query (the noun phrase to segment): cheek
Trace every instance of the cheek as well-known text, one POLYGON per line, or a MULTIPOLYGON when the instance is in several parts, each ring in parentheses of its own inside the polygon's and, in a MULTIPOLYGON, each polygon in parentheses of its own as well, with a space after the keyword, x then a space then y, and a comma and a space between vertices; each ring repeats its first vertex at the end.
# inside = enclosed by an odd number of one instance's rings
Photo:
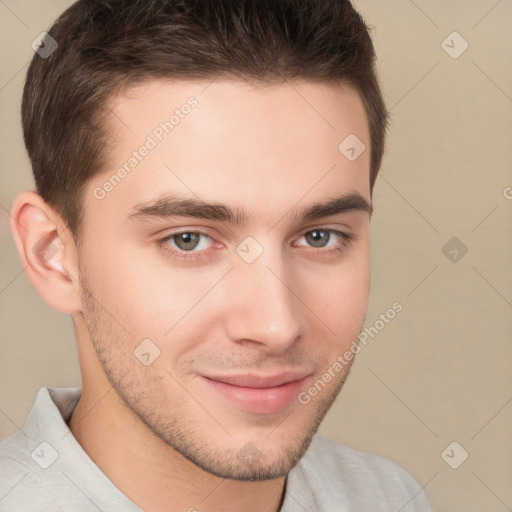
POLYGON ((162 297, 158 295, 151 277, 148 273, 148 262, 144 263, 137 255, 140 251, 123 244, 103 241, 97 236, 95 247, 92 243, 88 247, 88 253, 84 255, 88 272, 88 278, 91 290, 97 303, 101 305, 105 312, 109 314, 110 318, 135 337, 142 333, 152 321, 152 313, 156 311, 156 307, 161 303, 162 297))
POLYGON ((334 266, 321 275, 321 281, 310 274, 302 276, 303 288, 303 295, 306 303, 325 325, 329 327, 326 333, 332 335, 333 344, 339 349, 340 344, 344 346, 350 343, 359 333, 363 326, 366 315, 369 294, 370 276, 370 263, 368 245, 364 244, 338 265, 334 266))
POLYGON ((203 312, 202 299, 221 277, 226 270, 218 267, 204 268, 178 267, 149 251, 127 244, 112 244, 103 251, 97 251, 89 255, 88 268, 94 269, 89 281, 96 299, 117 323, 133 336, 134 340, 147 338, 164 341, 173 339, 173 345, 178 343, 176 336, 184 330, 190 331, 194 325, 199 325, 197 314, 203 312))

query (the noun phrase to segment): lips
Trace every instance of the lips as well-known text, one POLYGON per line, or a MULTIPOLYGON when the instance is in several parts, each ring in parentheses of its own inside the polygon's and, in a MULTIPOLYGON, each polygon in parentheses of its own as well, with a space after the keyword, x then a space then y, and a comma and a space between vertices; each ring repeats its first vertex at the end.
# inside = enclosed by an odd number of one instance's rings
POLYGON ((229 376, 205 376, 205 378, 234 386, 240 387, 257 388, 264 389, 276 387, 292 382, 298 381, 309 375, 309 372, 297 372, 290 371, 270 376, 261 376, 254 374, 248 374, 229 376))
POLYGON ((306 372, 287 371, 279 374, 265 376, 253 374, 222 376, 202 376, 202 380, 206 383, 209 392, 214 392, 216 396, 245 411, 257 414, 270 414, 279 412, 290 407, 296 400, 303 388, 310 374, 306 372))

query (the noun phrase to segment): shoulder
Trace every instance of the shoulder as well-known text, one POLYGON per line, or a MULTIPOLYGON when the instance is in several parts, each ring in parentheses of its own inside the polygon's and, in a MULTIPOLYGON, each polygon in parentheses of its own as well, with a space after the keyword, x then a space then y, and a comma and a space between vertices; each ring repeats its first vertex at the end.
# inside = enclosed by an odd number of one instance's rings
POLYGON ((357 505, 357 510, 380 511, 396 507, 404 512, 431 512, 428 501, 418 482, 406 471, 393 461, 377 455, 354 449, 316 434, 313 439, 308 449, 299 463, 306 479, 315 487, 321 490, 322 495, 332 497, 333 503, 337 500, 346 501, 347 506, 357 505))
POLYGON ((0 512, 67 510, 56 501, 60 490, 68 484, 59 463, 62 454, 63 436, 67 429, 59 406, 67 413, 69 408, 73 406, 78 395, 79 389, 71 388, 55 388, 41 387, 38 392, 33 406, 22 429, 0 442, 0 497, 0 512))
POLYGON ((0 512, 7 511, 11 512, 29 510, 37 512, 47 510, 53 505, 51 498, 48 493, 45 483, 41 477, 40 472, 34 467, 35 463, 30 454, 37 448, 32 446, 29 438, 20 431, 5 439, 0 442, 0 473, 2 477, 0 481, 0 512))
POLYGON ((359 481, 364 479, 365 482, 372 481, 376 484, 380 482, 390 483, 395 482, 407 485, 415 484, 413 477, 397 464, 390 460, 378 455, 358 450, 316 434, 302 460, 306 471, 313 469, 317 472, 323 472, 325 476, 338 474, 346 477, 351 475, 351 480, 359 481))
POLYGON ((106 512, 129 511, 141 511, 138 507, 122 494, 87 454, 72 434, 66 423, 80 396, 80 388, 53 388, 43 387, 38 392, 35 403, 22 429, 0 443, 0 512, 41 512, 56 511, 67 512, 90 511, 92 508, 106 512))

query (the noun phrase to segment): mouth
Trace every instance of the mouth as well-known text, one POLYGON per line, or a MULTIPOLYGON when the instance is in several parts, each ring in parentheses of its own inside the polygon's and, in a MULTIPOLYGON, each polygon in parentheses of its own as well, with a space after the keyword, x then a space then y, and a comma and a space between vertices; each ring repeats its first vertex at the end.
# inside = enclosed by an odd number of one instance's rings
POLYGON ((289 407, 297 398, 311 374, 306 372, 284 372, 276 375, 266 376, 252 374, 225 376, 199 376, 208 385, 209 389, 244 411, 259 414, 270 414, 279 412, 289 407))

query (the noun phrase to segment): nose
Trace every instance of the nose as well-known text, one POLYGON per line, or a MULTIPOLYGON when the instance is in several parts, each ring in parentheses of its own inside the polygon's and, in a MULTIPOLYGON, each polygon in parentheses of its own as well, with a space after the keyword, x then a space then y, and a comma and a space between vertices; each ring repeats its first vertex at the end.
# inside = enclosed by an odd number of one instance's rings
POLYGON ((279 251, 271 253, 266 249, 257 260, 251 263, 240 260, 236 262, 235 267, 230 273, 226 299, 227 333, 230 339, 240 344, 259 346, 266 349, 267 353, 273 355, 282 354, 304 335, 302 303, 293 278, 293 268, 287 265, 279 251))

